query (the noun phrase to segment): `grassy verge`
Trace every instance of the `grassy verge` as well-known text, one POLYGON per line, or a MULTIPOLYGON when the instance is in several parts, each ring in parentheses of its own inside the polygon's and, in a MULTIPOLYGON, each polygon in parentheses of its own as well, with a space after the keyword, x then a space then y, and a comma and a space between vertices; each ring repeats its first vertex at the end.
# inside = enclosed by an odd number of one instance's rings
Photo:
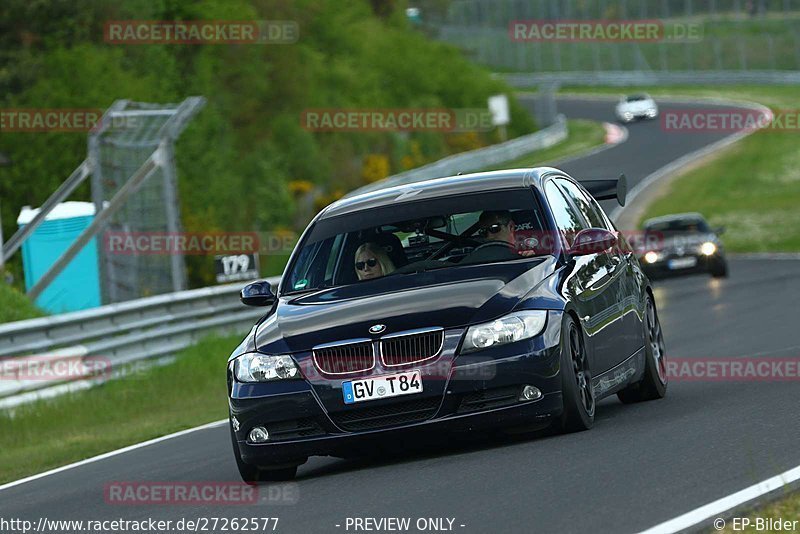
POLYGON ((737 524, 738 530, 734 530, 732 520, 727 520, 727 525, 722 531, 723 533, 746 532, 772 533, 779 534, 795 531, 791 527, 787 529, 779 530, 763 528, 759 530, 755 528, 757 524, 756 522, 758 518, 789 521, 800 518, 800 495, 796 493, 795 494, 779 500, 760 508, 757 512, 746 515, 750 520, 750 525, 746 529, 737 524))
POLYGON ((23 294, 2 282, 0 282, 0 323, 15 321, 38 317, 45 315, 43 311, 38 308, 23 294))
POLYGON ((110 381, 98 387, 18 407, 13 416, 0 411, 0 483, 17 479, 135 443, 224 418, 227 414, 225 375, 226 358, 243 336, 208 337, 182 352, 174 363, 137 372, 124 379, 110 381))
MULTIPOLYGON (((735 252, 800 252, 800 210, 796 209, 800 201, 800 153, 797 149, 800 131, 783 131, 766 129, 758 132, 738 142, 734 149, 725 151, 708 163, 685 174, 668 185, 660 196, 647 209, 644 218, 678 212, 695 211, 703 213, 713 226, 725 226, 727 231, 722 238, 728 250, 735 252)), ((775 109, 800 109, 800 95, 796 88, 778 87, 733 86, 716 89, 706 89, 687 87, 657 88, 600 88, 580 89, 581 93, 604 93, 617 94, 644 89, 655 97, 680 95, 712 97, 757 101, 775 109)), ((575 88, 568 88, 564 92, 575 92, 575 88)))
POLYGON ((605 131, 602 124, 594 121, 575 119, 569 119, 568 124, 569 134, 568 138, 553 146, 546 149, 532 152, 524 155, 519 158, 483 169, 485 171, 503 168, 519 168, 539 166, 568 157, 577 155, 603 144, 605 137, 605 131))

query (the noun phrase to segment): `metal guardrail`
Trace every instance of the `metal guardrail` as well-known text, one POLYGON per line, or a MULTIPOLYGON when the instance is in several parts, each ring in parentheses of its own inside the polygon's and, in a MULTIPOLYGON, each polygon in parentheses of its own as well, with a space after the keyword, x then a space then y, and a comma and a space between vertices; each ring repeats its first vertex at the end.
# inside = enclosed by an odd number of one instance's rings
POLYGON ((749 84, 792 85, 800 84, 800 71, 628 71, 575 71, 573 72, 549 72, 496 74, 513 87, 520 88, 534 87, 544 84, 554 84, 588 86, 626 86, 649 85, 713 85, 749 84))
MULTIPOLYGON (((101 358, 113 367, 136 361, 161 357, 177 352, 211 332, 230 332, 248 330, 254 321, 264 313, 264 309, 247 307, 239 302, 238 294, 243 284, 237 283, 167 294, 53 316, 0 324, 0 363, 5 371, 14 367, 17 362, 32 357, 51 366, 60 360, 101 358)), ((40 378, 0 381, 0 397, 51 387, 68 380, 44 380, 40 378)), ((273 284, 278 284, 280 277, 266 279, 273 284)))
POLYGON ((529 134, 501 143, 478 149, 453 155, 434 162, 387 178, 360 188, 348 193, 347 197, 393 186, 409 184, 431 179, 475 171, 513 160, 533 151, 547 148, 567 138, 568 132, 566 117, 559 114, 555 123, 534 133, 529 134))

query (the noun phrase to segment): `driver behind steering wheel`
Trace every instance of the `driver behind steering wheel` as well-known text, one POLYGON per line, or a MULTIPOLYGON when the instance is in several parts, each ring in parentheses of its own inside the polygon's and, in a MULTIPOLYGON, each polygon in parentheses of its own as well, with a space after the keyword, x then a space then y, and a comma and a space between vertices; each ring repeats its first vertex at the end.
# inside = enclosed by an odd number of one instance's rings
POLYGON ((478 222, 479 227, 478 232, 481 237, 485 238, 489 241, 502 241, 507 243, 512 247, 516 249, 516 245, 514 236, 515 228, 515 224, 509 211, 503 210, 499 211, 484 211, 480 216, 478 222))
POLYGON ((509 211, 505 210, 498 210, 496 211, 485 211, 481 213, 478 222, 478 234, 482 237, 487 240, 480 248, 498 244, 505 244, 509 247, 509 252, 515 256, 530 256, 535 254, 535 251, 529 250, 519 251, 517 245, 515 231, 516 225, 509 211))

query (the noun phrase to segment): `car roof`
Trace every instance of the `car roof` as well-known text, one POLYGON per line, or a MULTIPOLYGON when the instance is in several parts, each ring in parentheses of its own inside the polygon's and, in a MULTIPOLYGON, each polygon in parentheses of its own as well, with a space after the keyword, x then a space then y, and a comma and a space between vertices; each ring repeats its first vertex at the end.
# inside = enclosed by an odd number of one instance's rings
POLYGON ((320 215, 322 219, 401 202, 406 202, 503 189, 522 189, 532 186, 541 187, 542 180, 549 175, 555 174, 565 176, 570 176, 561 170, 550 167, 529 168, 501 170, 459 175, 425 180, 407 181, 390 179, 361 188, 326 207, 320 215))
POLYGON ((655 224, 674 221, 685 220, 699 220, 706 221, 703 215, 697 212, 686 212, 688 213, 670 214, 645 220, 642 224, 646 227, 655 224))

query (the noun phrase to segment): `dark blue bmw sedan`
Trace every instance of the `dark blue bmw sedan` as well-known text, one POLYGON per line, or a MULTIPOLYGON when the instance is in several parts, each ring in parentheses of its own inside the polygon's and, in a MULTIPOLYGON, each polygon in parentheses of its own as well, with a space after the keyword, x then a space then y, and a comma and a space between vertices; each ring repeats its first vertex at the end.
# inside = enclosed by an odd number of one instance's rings
POLYGON ((579 182, 556 168, 535 168, 455 176, 407 185, 390 186, 341 199, 318 214, 300 238, 275 293, 267 282, 254 282, 241 290, 244 304, 266 307, 264 316, 229 358, 228 379, 231 436, 239 471, 246 482, 291 478, 310 455, 347 456, 370 440, 493 428, 536 428, 550 425, 567 432, 591 428, 599 399, 615 394, 625 403, 664 397, 667 383, 663 338, 650 285, 631 249, 596 201, 615 198, 624 205, 625 179, 579 182))

